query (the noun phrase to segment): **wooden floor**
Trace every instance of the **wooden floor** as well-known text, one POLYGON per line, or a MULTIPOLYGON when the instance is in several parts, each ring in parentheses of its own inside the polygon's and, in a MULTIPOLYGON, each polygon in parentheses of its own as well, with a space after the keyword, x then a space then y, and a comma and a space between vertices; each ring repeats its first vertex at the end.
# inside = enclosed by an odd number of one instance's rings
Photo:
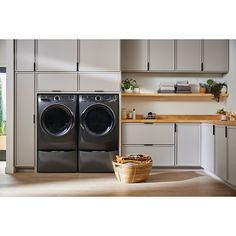
POLYGON ((230 188, 220 181, 208 175, 202 170, 197 170, 193 169, 189 170, 176 169, 166 170, 156 170, 152 172, 150 177, 147 182, 143 183, 129 184, 120 184, 115 178, 114 174, 91 174, 79 173, 57 174, 31 173, 18 173, 10 175, 4 173, 4 162, 0 162, 0 196, 236 196, 236 191, 230 188))

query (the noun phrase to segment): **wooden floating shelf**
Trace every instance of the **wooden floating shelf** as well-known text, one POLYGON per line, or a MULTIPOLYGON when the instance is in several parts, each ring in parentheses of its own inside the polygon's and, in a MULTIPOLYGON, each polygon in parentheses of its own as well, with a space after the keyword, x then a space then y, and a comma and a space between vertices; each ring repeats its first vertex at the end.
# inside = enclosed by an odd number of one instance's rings
MULTIPOLYGON (((210 101, 208 100, 213 100, 214 96, 211 94, 196 93, 184 94, 175 94, 177 93, 171 94, 165 94, 155 93, 157 94, 151 93, 122 93, 122 97, 132 98, 148 98, 158 100, 168 101, 169 100, 191 101, 200 101, 205 100, 210 101)), ((221 95, 220 99, 221 101, 227 99, 229 95, 228 92, 226 95, 225 93, 221 95)))

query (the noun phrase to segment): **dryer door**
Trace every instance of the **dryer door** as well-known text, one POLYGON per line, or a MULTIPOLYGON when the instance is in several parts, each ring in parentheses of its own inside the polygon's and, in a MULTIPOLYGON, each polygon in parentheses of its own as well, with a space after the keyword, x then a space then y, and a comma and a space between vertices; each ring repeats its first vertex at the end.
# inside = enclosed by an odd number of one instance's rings
POLYGON ((59 104, 55 104, 46 108, 41 115, 40 124, 43 130, 48 134, 55 136, 63 136, 70 132, 70 130, 74 127, 75 123, 75 120, 74 115, 66 106, 59 104))
POLYGON ((83 112, 82 117, 81 124, 82 128, 86 130, 90 135, 95 136, 103 136, 108 134, 113 130, 115 123, 115 116, 112 110, 107 106, 103 104, 94 104, 89 107, 83 112))

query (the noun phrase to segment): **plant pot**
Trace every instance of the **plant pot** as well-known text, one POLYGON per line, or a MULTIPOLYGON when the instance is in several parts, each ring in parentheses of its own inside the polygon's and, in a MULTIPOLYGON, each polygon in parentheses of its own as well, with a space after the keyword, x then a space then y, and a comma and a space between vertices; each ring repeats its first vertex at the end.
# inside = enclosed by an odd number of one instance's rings
POLYGON ((129 89, 124 89, 124 92, 127 93, 133 93, 133 91, 130 87, 129 89))
POLYGON ((204 87, 200 87, 199 92, 202 93, 206 93, 206 88, 204 87))
POLYGON ((221 121, 227 121, 227 116, 222 114, 221 117, 221 121))
POLYGON ((136 93, 140 93, 140 88, 136 87, 138 88, 134 88, 133 92, 136 93))

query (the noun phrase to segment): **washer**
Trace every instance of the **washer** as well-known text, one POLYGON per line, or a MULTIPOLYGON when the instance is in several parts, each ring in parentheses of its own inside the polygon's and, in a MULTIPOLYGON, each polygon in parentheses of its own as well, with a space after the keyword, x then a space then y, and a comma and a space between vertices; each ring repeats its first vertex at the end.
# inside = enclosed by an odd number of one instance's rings
POLYGON ((78 130, 76 118, 77 116, 77 95, 59 94, 45 94, 43 95, 38 95, 37 137, 37 147, 38 151, 37 166, 38 172, 76 172, 78 164, 77 158, 78 144, 78 130))
POLYGON ((79 162, 79 172, 113 172, 112 161, 119 152, 119 94, 84 94, 79 96, 79 137, 78 141, 79 155, 78 154, 79 162))

